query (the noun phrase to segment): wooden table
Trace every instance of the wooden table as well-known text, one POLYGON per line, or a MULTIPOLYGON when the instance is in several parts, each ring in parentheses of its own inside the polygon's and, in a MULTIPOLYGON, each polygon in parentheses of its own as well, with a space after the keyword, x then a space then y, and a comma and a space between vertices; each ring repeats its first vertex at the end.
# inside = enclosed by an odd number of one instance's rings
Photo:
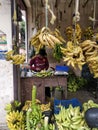
POLYGON ((38 77, 24 77, 20 79, 20 90, 21 102, 23 102, 23 103, 27 100, 31 100, 32 90, 32 86, 35 85, 37 86, 37 99, 39 99, 43 104, 45 101, 45 87, 53 87, 62 86, 64 90, 64 97, 66 100, 67 96, 67 80, 66 76, 52 76, 50 77, 44 77, 46 78, 40 77, 42 78, 38 77))

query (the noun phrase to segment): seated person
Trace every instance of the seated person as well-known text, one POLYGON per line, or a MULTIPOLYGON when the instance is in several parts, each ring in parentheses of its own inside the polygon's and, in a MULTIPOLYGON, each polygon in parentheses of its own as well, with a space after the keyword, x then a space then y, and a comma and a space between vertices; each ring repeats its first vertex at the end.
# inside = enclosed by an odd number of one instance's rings
POLYGON ((49 67, 49 62, 48 61, 46 52, 44 48, 41 48, 39 51, 39 53, 33 57, 30 61, 30 69, 36 72, 38 72, 42 70, 47 70, 49 67))

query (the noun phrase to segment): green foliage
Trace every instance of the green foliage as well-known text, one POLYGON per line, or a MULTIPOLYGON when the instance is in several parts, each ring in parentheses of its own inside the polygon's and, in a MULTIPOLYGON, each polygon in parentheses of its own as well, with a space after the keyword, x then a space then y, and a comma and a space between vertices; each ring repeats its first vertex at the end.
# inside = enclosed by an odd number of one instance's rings
POLYGON ((87 80, 82 77, 78 77, 74 74, 71 72, 70 72, 68 76, 68 85, 67 83, 68 87, 68 91, 73 92, 75 92, 85 85, 87 84, 87 80))
POLYGON ((53 52, 53 56, 59 63, 62 58, 63 54, 62 54, 60 46, 62 46, 60 44, 56 44, 53 52))

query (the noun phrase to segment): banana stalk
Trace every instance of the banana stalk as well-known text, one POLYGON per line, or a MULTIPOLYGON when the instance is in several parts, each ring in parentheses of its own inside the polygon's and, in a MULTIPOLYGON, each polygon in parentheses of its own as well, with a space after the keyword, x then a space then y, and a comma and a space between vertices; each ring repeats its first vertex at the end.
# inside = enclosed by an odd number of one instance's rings
POLYGON ((35 85, 33 85, 32 92, 32 107, 33 109, 36 103, 36 92, 37 90, 35 85))

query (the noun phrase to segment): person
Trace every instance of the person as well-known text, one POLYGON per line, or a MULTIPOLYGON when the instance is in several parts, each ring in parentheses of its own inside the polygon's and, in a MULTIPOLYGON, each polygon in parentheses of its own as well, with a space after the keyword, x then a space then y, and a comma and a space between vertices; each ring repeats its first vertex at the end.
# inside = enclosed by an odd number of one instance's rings
POLYGON ((31 59, 29 65, 30 65, 30 69, 36 72, 40 72, 42 70, 47 70, 49 67, 49 63, 47 58, 47 54, 45 50, 45 48, 41 48, 39 51, 39 53, 32 58, 31 59))

